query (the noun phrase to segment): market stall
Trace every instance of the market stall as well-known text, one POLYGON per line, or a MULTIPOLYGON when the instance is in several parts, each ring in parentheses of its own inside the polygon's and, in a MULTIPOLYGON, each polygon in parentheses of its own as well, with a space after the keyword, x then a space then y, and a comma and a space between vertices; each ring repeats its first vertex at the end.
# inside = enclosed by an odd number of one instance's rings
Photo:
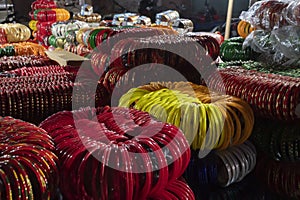
POLYGON ((155 14, 155 20, 140 13, 115 13, 111 19, 104 18, 101 12, 97 13, 92 5, 80 4, 80 11, 73 13, 51 0, 37 0, 32 2, 29 14, 31 19, 28 25, 17 23, 0 24, 0 199, 7 200, 49 199, 54 200, 109 200, 157 200, 248 199, 300 199, 300 158, 299 153, 300 131, 300 60, 299 1, 277 0, 250 2, 248 10, 241 13, 237 29, 238 37, 230 37, 230 26, 233 1, 228 1, 227 27, 225 36, 210 32, 195 32, 192 20, 182 17, 178 11, 173 9, 161 11, 155 14))

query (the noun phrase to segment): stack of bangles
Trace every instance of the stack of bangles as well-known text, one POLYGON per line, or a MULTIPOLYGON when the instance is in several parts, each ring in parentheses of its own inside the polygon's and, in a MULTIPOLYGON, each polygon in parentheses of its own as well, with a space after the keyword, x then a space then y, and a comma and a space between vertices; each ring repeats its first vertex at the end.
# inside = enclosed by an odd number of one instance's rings
POLYGON ((96 23, 100 23, 100 22, 102 18, 100 14, 96 13, 90 14, 92 15, 84 16, 79 13, 78 13, 74 15, 73 18, 74 20, 83 21, 81 22, 96 23))
POLYGON ((244 49, 243 46, 244 38, 240 37, 234 37, 224 41, 221 45, 220 50, 220 56, 223 62, 224 61, 231 61, 240 60, 244 61, 253 59, 255 54, 253 50, 249 47, 248 47, 244 49))
POLYGON ((8 71, 24 67, 34 67, 32 66, 38 67, 51 65, 56 64, 56 62, 51 60, 47 57, 46 56, 34 55, 30 55, 26 56, 11 56, 9 57, 5 56, 0 58, 0 72, 8 71))
POLYGON ((298 161, 297 163, 281 162, 275 161, 264 155, 259 155, 258 157, 257 164, 255 172, 256 177, 261 181, 273 192, 283 197, 282 199, 300 199, 300 187, 299 189, 300 181, 300 176, 299 165, 298 161))
POLYGON ((214 151, 209 154, 204 158, 199 158, 198 152, 193 152, 191 160, 187 169, 185 173, 185 177, 188 182, 194 190, 201 189, 201 187, 214 186, 228 187, 230 185, 234 183, 242 181, 249 173, 253 171, 253 170, 256 165, 256 151, 254 145, 248 141, 244 142, 246 143, 240 145, 231 147, 228 149, 220 151, 214 151))
POLYGON ((91 50, 89 48, 82 44, 77 45, 75 44, 66 43, 64 46, 64 50, 68 51, 81 56, 85 56, 84 57, 91 53, 91 50))
POLYGON ((176 33, 172 30, 168 29, 146 28, 135 28, 137 27, 129 28, 122 28, 122 27, 115 29, 110 28, 106 27, 101 27, 99 28, 84 28, 78 31, 76 38, 77 42, 81 44, 83 44, 90 47, 98 46, 99 45, 108 38, 109 38, 117 34, 121 37, 119 38, 114 38, 114 42, 108 44, 110 45, 108 49, 109 49, 113 48, 116 43, 122 39, 127 38, 133 38, 150 37, 155 35, 174 34, 176 33))
POLYGON ((238 33, 242 38, 246 38, 254 29, 255 31, 255 28, 251 26, 251 24, 243 20, 241 20, 238 25, 237 28, 238 33))
POLYGON ((53 35, 49 35, 51 36, 47 37, 47 44, 48 44, 56 48, 59 48, 64 49, 66 42, 65 38, 57 38, 53 35))
POLYGON ((299 125, 298 121, 292 123, 290 122, 285 122, 262 119, 258 119, 256 122, 251 139, 258 148, 258 149, 262 151, 267 155, 278 161, 289 162, 300 162, 300 142, 299 125))
POLYGON ((38 44, 29 42, 23 42, 21 43, 17 43, 0 45, 0 57, 7 56, 26 56, 35 55, 46 56, 44 47, 38 44))
POLYGON ((17 23, 15 24, 0 24, 0 28, 5 30, 6 36, 8 42, 22 42, 26 41, 30 39, 31 33, 30 29, 26 26, 22 24, 17 23))
MULTIPOLYGON (((8 78, 4 77, 0 78, 0 88, 1 94, 0 116, 11 116, 29 122, 37 124, 51 115, 62 110, 72 110, 72 102, 77 103, 85 103, 89 97, 80 94, 73 99, 72 98, 72 93, 74 85, 74 76, 73 72, 69 72, 60 66, 49 66, 47 67, 23 68, 8 72, 15 75, 8 78)), ((77 84, 78 90, 82 89, 81 84, 77 84)))
POLYGON ((202 46, 209 55, 214 62, 219 56, 220 50, 220 46, 218 40, 211 36, 207 35, 195 35, 191 34, 187 36, 190 37, 195 38, 198 43, 202 46))
POLYGON ((209 87, 215 90, 220 90, 220 85, 225 87, 226 93, 243 99, 251 105, 257 116, 279 120, 286 120, 290 121, 299 119, 299 115, 297 115, 297 108, 300 103, 300 95, 299 97, 300 88, 299 84, 300 78, 285 76, 274 74, 264 73, 252 70, 247 70, 240 67, 229 67, 225 69, 219 69, 218 73, 212 74, 207 83, 209 87), (220 74, 223 80, 219 83, 219 78, 220 74))
POLYGON ((268 1, 261 1, 257 2, 250 7, 248 11, 244 12, 240 17, 241 19, 249 22, 255 27, 264 30, 270 31, 275 28, 292 25, 293 26, 300 26, 300 20, 299 16, 300 10, 300 3, 297 1, 289 1, 273 0, 268 1), (264 14, 268 12, 268 15, 264 14))
POLYGON ((253 20, 253 21, 257 22, 253 24, 255 28, 256 27, 265 30, 271 30, 276 27, 287 25, 287 22, 284 16, 285 10, 285 8, 290 4, 288 3, 283 1, 277 0, 272 0, 270 1, 266 1, 258 2, 256 6, 253 14, 257 20, 253 20), (266 16, 265 13, 269 13, 266 16))
POLYGON ((129 90, 126 94, 122 96, 119 102, 119 106, 125 107, 129 107, 148 112, 160 120, 173 124, 181 129, 184 133, 191 145, 192 149, 197 150, 225 149, 231 146, 244 143, 251 135, 254 123, 254 116, 251 107, 244 101, 238 98, 232 96, 224 95, 209 91, 209 89, 203 86, 197 85, 187 82, 153 82, 153 83, 129 90))
POLYGON ((33 10, 44 9, 53 9, 57 7, 55 1, 53 0, 38 0, 34 1, 31 5, 31 9, 33 10))
POLYGON ((107 106, 99 109, 84 108, 78 111, 57 113, 40 124, 40 127, 47 131, 54 140, 56 147, 56 151, 59 158, 61 172, 60 177, 62 194, 68 199, 109 199, 110 197, 116 200, 163 199, 184 199, 195 200, 194 195, 191 189, 184 183, 178 180, 183 174, 188 164, 190 157, 190 151, 189 146, 183 134, 179 129, 172 125, 156 121, 147 113, 132 109, 120 108, 111 108, 107 106))
POLYGON ((93 49, 99 45, 105 40, 115 34, 117 32, 112 29, 105 27, 102 28, 86 28, 79 30, 79 31, 76 36, 76 38, 77 42, 86 46, 92 49, 93 49))
POLYGON ((83 22, 75 21, 64 21, 62 22, 56 22, 52 24, 51 29, 52 35, 54 35, 56 37, 61 37, 65 38, 67 33, 70 32, 74 32, 86 27, 88 27, 88 24, 83 22))
POLYGON ((7 38, 7 36, 5 30, 6 29, 0 28, 0 45, 3 44, 8 43, 7 38))
POLYGON ((295 65, 284 65, 280 66, 276 65, 268 64, 261 62, 250 60, 246 61, 239 61, 223 62, 218 64, 218 68, 225 68, 229 67, 238 66, 245 69, 250 70, 254 70, 260 72, 271 74, 275 74, 285 76, 300 78, 300 68, 295 65))
POLYGON ((40 22, 46 22, 53 21, 51 22, 60 21, 66 21, 70 19, 70 15, 69 11, 66 10, 61 8, 53 8, 55 9, 50 9, 34 10, 31 14, 30 12, 31 18, 32 20, 36 20, 40 22))
POLYGON ((9 200, 18 199, 57 199, 58 179, 59 174, 58 169, 58 157, 53 153, 55 148, 51 137, 47 133, 46 131, 26 122, 8 117, 0 117, 0 175, 1 189, 0 198, 9 200))

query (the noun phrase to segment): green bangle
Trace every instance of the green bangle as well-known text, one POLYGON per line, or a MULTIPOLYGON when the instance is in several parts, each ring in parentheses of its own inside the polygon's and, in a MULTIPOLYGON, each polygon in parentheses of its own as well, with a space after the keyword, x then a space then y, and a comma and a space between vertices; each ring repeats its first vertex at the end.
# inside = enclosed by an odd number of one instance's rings
POLYGON ((90 47, 93 49, 96 47, 96 38, 97 34, 103 29, 98 29, 94 30, 90 33, 89 42, 90 47))
POLYGON ((49 35, 48 41, 50 45, 56 48, 57 48, 56 39, 57 38, 53 35, 51 35, 50 37, 49 35))

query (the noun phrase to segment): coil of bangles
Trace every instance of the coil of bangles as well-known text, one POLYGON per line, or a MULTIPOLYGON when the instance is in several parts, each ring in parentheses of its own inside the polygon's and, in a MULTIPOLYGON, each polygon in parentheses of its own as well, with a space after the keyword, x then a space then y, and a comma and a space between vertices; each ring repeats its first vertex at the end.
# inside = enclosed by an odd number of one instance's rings
POLYGON ((300 14, 300 3, 297 1, 288 1, 272 0, 270 1, 261 1, 257 2, 250 7, 248 11, 242 13, 240 17, 241 19, 246 21, 256 28, 269 31, 275 28, 291 25, 294 26, 298 26, 300 23, 299 12, 300 14))
POLYGON ((80 13, 76 13, 73 17, 74 20, 76 20, 89 23, 100 23, 100 22, 102 18, 100 14, 94 13, 90 15, 81 15, 80 13))
POLYGON ((104 52, 110 51, 113 47, 115 43, 116 43, 123 38, 130 38, 134 37, 138 38, 143 37, 148 37, 156 35, 171 34, 175 34, 177 33, 173 30, 164 28, 161 29, 157 28, 126 28, 122 27, 118 28, 100 27, 96 28, 84 28, 79 30, 76 36, 76 40, 79 44, 83 44, 88 47, 92 49, 99 46, 102 42, 106 41, 105 45, 109 45, 109 47, 105 48, 106 49, 102 48, 101 51, 106 51, 104 52), (113 40, 115 42, 113 43, 110 42, 109 38, 114 37, 112 36, 115 36, 113 40), (120 37, 117 36, 119 35, 120 37))
POLYGON ((9 24, 0 24, 0 28, 5 30, 6 35, 8 43, 9 42, 22 42, 26 41, 30 39, 31 33, 30 29, 26 26, 22 24, 16 23, 17 24, 13 24, 7 23, 9 24))
POLYGON ((77 45, 70 43, 66 43, 64 47, 64 50, 77 54, 81 56, 85 56, 91 53, 91 50, 89 48, 82 44, 77 45))
POLYGON ((7 36, 5 30, 6 29, 0 28, 0 44, 4 44, 9 42, 7 40, 7 36))
POLYGON ((193 151, 191 160, 187 169, 184 176, 193 189, 195 190, 211 186, 213 187, 216 186, 227 187, 232 184, 242 181, 249 173, 253 171, 256 165, 256 150, 254 146, 251 142, 247 141, 244 143, 239 145, 233 146, 225 150, 219 151, 213 151, 208 154, 205 158, 199 158, 199 151, 193 151))
POLYGON ((51 0, 38 0, 34 1, 31 5, 31 9, 33 10, 44 9, 52 9, 57 8, 55 1, 51 0))
POLYGON ((232 67, 228 67, 224 69, 218 69, 218 73, 212 74, 208 81, 208 86, 212 89, 219 91, 220 89, 218 82, 219 73, 222 77, 224 86, 227 94, 235 96, 243 99, 249 103, 253 109, 256 116, 271 119, 286 121, 299 121, 300 116, 297 113, 297 109, 300 104, 300 88, 299 84, 300 78, 267 73, 251 70, 243 69, 242 67, 234 66, 232 67))
MULTIPOLYGON (((150 84, 131 89, 119 99, 119 106, 125 107, 129 107, 148 112, 160 120, 173 124, 183 130, 186 137, 191 145, 192 149, 199 150, 225 149, 231 146, 236 145, 243 144, 251 135, 254 123, 254 115, 250 106, 244 101, 233 96, 223 95, 210 91, 206 87, 186 82, 152 82, 150 84)), ((121 79, 119 84, 125 84, 121 79)))
POLYGON ((261 153, 259 153, 257 161, 257 165, 255 170, 255 174, 258 180, 259 180, 265 185, 273 192, 284 197, 281 199, 300 199, 300 187, 299 189, 300 181, 299 162, 294 163, 286 162, 281 162, 270 159, 269 157, 261 153))
POLYGON ((243 43, 245 39, 241 37, 235 37, 228 39, 223 42, 220 47, 220 56, 223 62, 224 61, 245 61, 250 60, 255 58, 255 56, 259 55, 259 54, 253 51, 250 47, 244 48, 243 47, 243 43))
POLYGON ((252 26, 251 25, 251 24, 243 20, 241 20, 238 25, 237 28, 238 33, 242 38, 246 38, 251 32, 255 30, 256 29, 252 26))
MULTIPOLYGON (((64 110, 72 110, 72 102, 76 103, 81 102, 86 102, 88 97, 79 94, 75 99, 72 99, 72 94, 76 72, 69 72, 65 67, 57 66, 43 66, 45 67, 24 68, 18 69, 8 72, 14 76, 6 78, 0 78, 1 99, 0 112, 0 116, 11 116, 31 123, 38 124, 43 120, 55 113, 64 110)), ((81 84, 77 84, 76 87, 81 87, 81 84)))
POLYGON ((20 42, 22 43, 18 43, 6 44, 0 45, 0 55, 1 57, 6 56, 24 56, 29 55, 27 56, 34 55, 46 56, 45 51, 46 49, 42 46, 38 44, 30 42, 20 42))
POLYGON ((40 22, 46 22, 53 21, 51 22, 60 21, 66 21, 70 19, 70 15, 69 11, 66 10, 61 8, 57 8, 53 9, 49 9, 35 10, 32 12, 30 14, 32 20, 36 20, 40 22))
POLYGON ((62 22, 57 22, 52 24, 51 27, 51 33, 56 37, 60 37, 65 38, 67 33, 78 31, 80 29, 89 27, 88 26, 88 24, 84 22, 76 21, 66 21, 62 22))
POLYGON ((160 196, 165 196, 174 191, 173 195, 183 198, 193 200, 195 199, 192 191, 186 184, 178 180, 183 174, 188 164, 190 157, 190 151, 189 146, 181 131, 176 127, 166 123, 158 122, 147 113, 132 109, 120 108, 111 108, 107 106, 99 109, 84 108, 78 111, 57 113, 40 124, 40 127, 46 130, 54 139, 57 154, 60 160, 61 172, 61 190, 64 196, 69 199, 108 199, 110 197, 116 200, 120 200, 161 199, 160 196), (79 126, 84 131, 77 131, 79 126), (140 169, 142 173, 137 173, 140 169))
POLYGON ((287 162, 292 163, 299 163, 300 159, 300 151, 299 147, 300 143, 299 122, 286 122, 262 119, 255 120, 256 121, 251 139, 258 149, 268 156, 277 161, 287 162))
POLYGON ((58 159, 54 153, 54 142, 44 129, 39 128, 32 124, 9 117, 0 117, 0 178, 2 186, 1 191, 0 198, 9 200, 18 199, 55 199, 57 194, 58 184, 58 178, 59 174, 58 169, 58 159))
POLYGON ((5 56, 0 58, 0 72, 8 71, 24 67, 34 67, 32 66, 38 67, 52 65, 57 64, 56 62, 51 60, 47 57, 43 56, 30 55, 28 56, 9 56, 11 57, 5 56))

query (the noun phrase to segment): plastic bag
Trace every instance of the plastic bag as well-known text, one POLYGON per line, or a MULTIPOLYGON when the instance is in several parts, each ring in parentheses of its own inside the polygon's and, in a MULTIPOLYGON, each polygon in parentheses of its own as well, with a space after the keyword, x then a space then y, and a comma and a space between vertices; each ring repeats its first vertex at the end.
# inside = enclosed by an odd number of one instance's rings
POLYGON ((264 0, 255 3, 250 7, 248 11, 243 11, 240 16, 240 19, 249 22, 253 27, 265 30, 270 30, 288 25, 293 25, 300 26, 300 0, 264 0))
POLYGON ((274 45, 274 49, 276 49, 276 53, 278 54, 279 53, 283 54, 286 58, 291 59, 300 59, 300 27, 298 26, 288 26, 278 29, 274 29, 271 33, 270 39, 274 45))
POLYGON ((275 53, 274 46, 274 45, 270 39, 271 33, 263 30, 253 30, 255 31, 251 32, 245 40, 243 44, 243 48, 245 48, 249 47, 254 51, 260 53, 266 53, 271 54, 275 53))
POLYGON ((300 24, 300 1, 298 0, 299 1, 294 1, 290 2, 288 6, 286 8, 284 14, 284 16, 287 22, 291 25, 299 26, 300 24))

